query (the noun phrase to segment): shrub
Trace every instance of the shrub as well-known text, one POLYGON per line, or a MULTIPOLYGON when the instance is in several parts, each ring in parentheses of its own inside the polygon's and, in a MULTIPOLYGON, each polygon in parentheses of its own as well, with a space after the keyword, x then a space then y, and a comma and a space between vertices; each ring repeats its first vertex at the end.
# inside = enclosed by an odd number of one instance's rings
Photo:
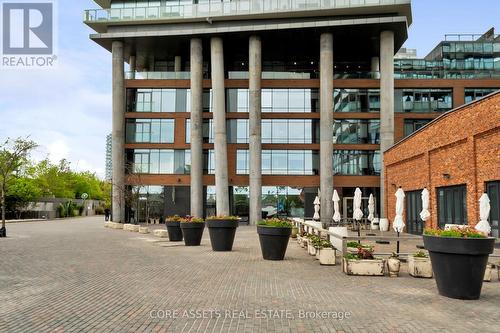
POLYGON ((180 221, 182 223, 202 223, 206 222, 201 218, 198 218, 190 216, 186 216, 185 218, 181 218, 180 221))
POLYGON ((421 251, 416 252, 413 256, 413 257, 420 258, 428 258, 428 256, 425 252, 421 251))
POLYGON ((273 218, 275 219, 269 219, 260 221, 258 224, 260 226, 270 227, 285 228, 291 228, 294 226, 290 222, 286 220, 279 219, 273 218))
POLYGON ((453 238, 486 238, 486 236, 480 232, 471 227, 467 226, 462 228, 455 227, 448 230, 434 229, 428 228, 424 230, 424 235, 453 238))
POLYGON ((178 215, 172 215, 174 216, 170 216, 165 219, 168 221, 175 222, 179 222, 183 219, 178 215))
POLYGON ((348 253, 344 255, 344 259, 345 258, 349 260, 371 260, 375 259, 373 255, 373 249, 371 248, 364 248, 360 247, 359 246, 357 254, 348 253))
POLYGON ((237 216, 210 216, 212 217, 208 217, 207 220, 229 220, 233 221, 241 219, 237 216))

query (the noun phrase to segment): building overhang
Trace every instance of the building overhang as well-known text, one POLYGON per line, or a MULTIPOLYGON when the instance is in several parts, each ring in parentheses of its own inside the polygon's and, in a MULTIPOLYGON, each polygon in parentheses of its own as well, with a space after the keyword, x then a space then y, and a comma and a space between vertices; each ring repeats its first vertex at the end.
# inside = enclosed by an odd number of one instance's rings
MULTIPOLYGON (((382 2, 377 4, 373 3, 340 4, 334 3, 324 7, 320 6, 314 7, 293 7, 282 9, 273 8, 269 9, 260 8, 259 10, 234 10, 230 6, 228 10, 221 7, 214 10, 202 11, 195 5, 188 6, 189 10, 173 13, 166 10, 173 10, 171 7, 157 7, 130 9, 96 9, 86 11, 84 21, 87 25, 97 32, 104 33, 114 27, 145 25, 198 23, 203 22, 235 21, 237 22, 249 20, 255 22, 259 20, 273 20, 280 19, 301 18, 305 20, 313 18, 320 18, 338 19, 343 17, 358 18, 381 16, 404 16, 409 27, 412 23, 411 0, 392 0, 391 4, 382 2)), ((95 0, 102 8, 110 8, 110 0, 95 0)), ((178 5, 175 10, 180 10, 178 5)))
POLYGON ((336 54, 342 54, 351 51, 360 53, 360 44, 366 44, 372 53, 378 54, 380 31, 391 30, 395 35, 395 51, 399 50, 407 38, 408 24, 405 16, 396 17, 376 17, 357 19, 315 19, 310 21, 289 19, 285 20, 268 20, 236 22, 218 22, 193 24, 161 25, 128 26, 116 27, 105 33, 91 35, 91 39, 109 51, 114 40, 120 40, 125 43, 127 52, 126 57, 135 49, 139 49, 148 46, 161 48, 163 40, 167 45, 176 40, 188 39, 193 36, 199 37, 217 35, 227 35, 244 37, 251 34, 267 35, 271 34, 292 35, 297 31, 309 30, 318 33, 328 31, 334 34, 334 46, 336 54))

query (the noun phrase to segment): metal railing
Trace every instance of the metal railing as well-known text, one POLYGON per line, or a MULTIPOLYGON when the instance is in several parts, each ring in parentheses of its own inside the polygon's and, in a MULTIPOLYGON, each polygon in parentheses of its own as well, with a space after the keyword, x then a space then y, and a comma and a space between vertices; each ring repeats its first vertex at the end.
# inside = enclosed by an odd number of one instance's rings
MULTIPOLYGON (((394 236, 346 236, 340 235, 329 230, 324 229, 313 223, 303 220, 299 218, 295 218, 291 220, 300 230, 304 229, 306 232, 324 236, 332 243, 332 238, 338 239, 342 241, 342 248, 336 250, 343 254, 347 253, 347 243, 351 241, 366 241, 375 242, 379 241, 392 242, 406 242, 410 241, 421 240, 423 237, 407 234, 402 234, 400 237, 394 236)), ((373 253, 376 255, 390 255, 390 253, 373 253)), ((397 253, 403 255, 409 255, 409 253, 397 253)))
POLYGON ((154 7, 118 8, 98 9, 92 9, 84 11, 84 21, 89 23, 99 22, 138 21, 204 18, 226 16, 264 14, 269 13, 332 9, 348 8, 402 4, 410 4, 409 0, 238 0, 240 1, 222 2, 212 2, 203 4, 174 5, 154 7))

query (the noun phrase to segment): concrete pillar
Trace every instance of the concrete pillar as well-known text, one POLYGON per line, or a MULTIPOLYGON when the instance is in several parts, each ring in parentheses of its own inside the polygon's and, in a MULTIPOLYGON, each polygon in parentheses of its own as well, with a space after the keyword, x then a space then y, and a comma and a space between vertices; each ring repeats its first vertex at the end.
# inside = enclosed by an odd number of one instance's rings
POLYGON ((382 31, 380 38, 380 92, 381 96, 380 117, 380 135, 381 165, 380 188, 380 218, 387 218, 385 194, 385 171, 383 157, 383 152, 389 148, 394 144, 394 33, 391 31, 382 31))
POLYGON ((371 60, 371 68, 372 78, 376 79, 380 79, 380 58, 378 57, 372 57, 371 60))
POLYGON ((223 42, 221 37, 211 37, 211 63, 213 106, 213 117, 215 140, 214 139, 215 161, 216 204, 216 211, 218 216, 226 216, 230 214, 229 199, 228 165, 227 154, 226 114, 225 105, 224 65, 223 42))
POLYGON ((129 59, 129 65, 130 75, 130 79, 135 79, 136 63, 136 57, 135 55, 131 55, 129 59))
POLYGON ((182 67, 182 60, 181 56, 175 56, 174 61, 174 71, 176 72, 180 72, 182 67))
POLYGON ((251 36, 249 40, 249 139, 250 179, 249 183, 250 193, 250 214, 249 218, 251 226, 257 224, 262 218, 262 157, 261 128, 261 85, 262 71, 261 40, 259 36, 251 36))
POLYGON ((330 221, 333 216, 333 204, 332 200, 333 192, 333 37, 331 33, 322 33, 320 39, 320 186, 321 212, 320 210, 321 221, 325 223, 330 221))
POLYGON ((191 215, 197 217, 203 217, 203 109, 202 105, 203 87, 203 63, 202 40, 194 37, 191 41, 190 61, 191 73, 191 81, 190 85, 191 93, 191 132, 190 134, 191 142, 191 215))
POLYGON ((125 159, 124 155, 125 127, 125 120, 124 116, 125 108, 124 68, 124 46, 122 41, 113 41, 112 46, 112 163, 112 168, 113 172, 112 179, 112 197, 113 205, 112 220, 115 222, 125 222, 125 159))

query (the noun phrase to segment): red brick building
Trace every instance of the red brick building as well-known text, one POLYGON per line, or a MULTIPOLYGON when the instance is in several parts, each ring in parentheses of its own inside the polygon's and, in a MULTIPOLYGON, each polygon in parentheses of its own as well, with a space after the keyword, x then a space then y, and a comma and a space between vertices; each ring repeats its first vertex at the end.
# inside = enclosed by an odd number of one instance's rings
POLYGON ((466 224, 475 225, 479 220, 479 198, 485 191, 489 194, 491 205, 490 221, 493 236, 499 237, 500 145, 500 90, 484 98, 447 112, 416 132, 397 143, 384 153, 386 184, 386 208, 391 222, 395 217, 395 193, 398 187, 402 187, 406 194, 405 211, 405 220, 408 232, 418 234, 422 232, 423 224, 419 217, 421 209, 421 192, 426 186, 430 193, 430 207, 431 217, 427 222, 427 226, 442 227, 446 224, 466 224))

